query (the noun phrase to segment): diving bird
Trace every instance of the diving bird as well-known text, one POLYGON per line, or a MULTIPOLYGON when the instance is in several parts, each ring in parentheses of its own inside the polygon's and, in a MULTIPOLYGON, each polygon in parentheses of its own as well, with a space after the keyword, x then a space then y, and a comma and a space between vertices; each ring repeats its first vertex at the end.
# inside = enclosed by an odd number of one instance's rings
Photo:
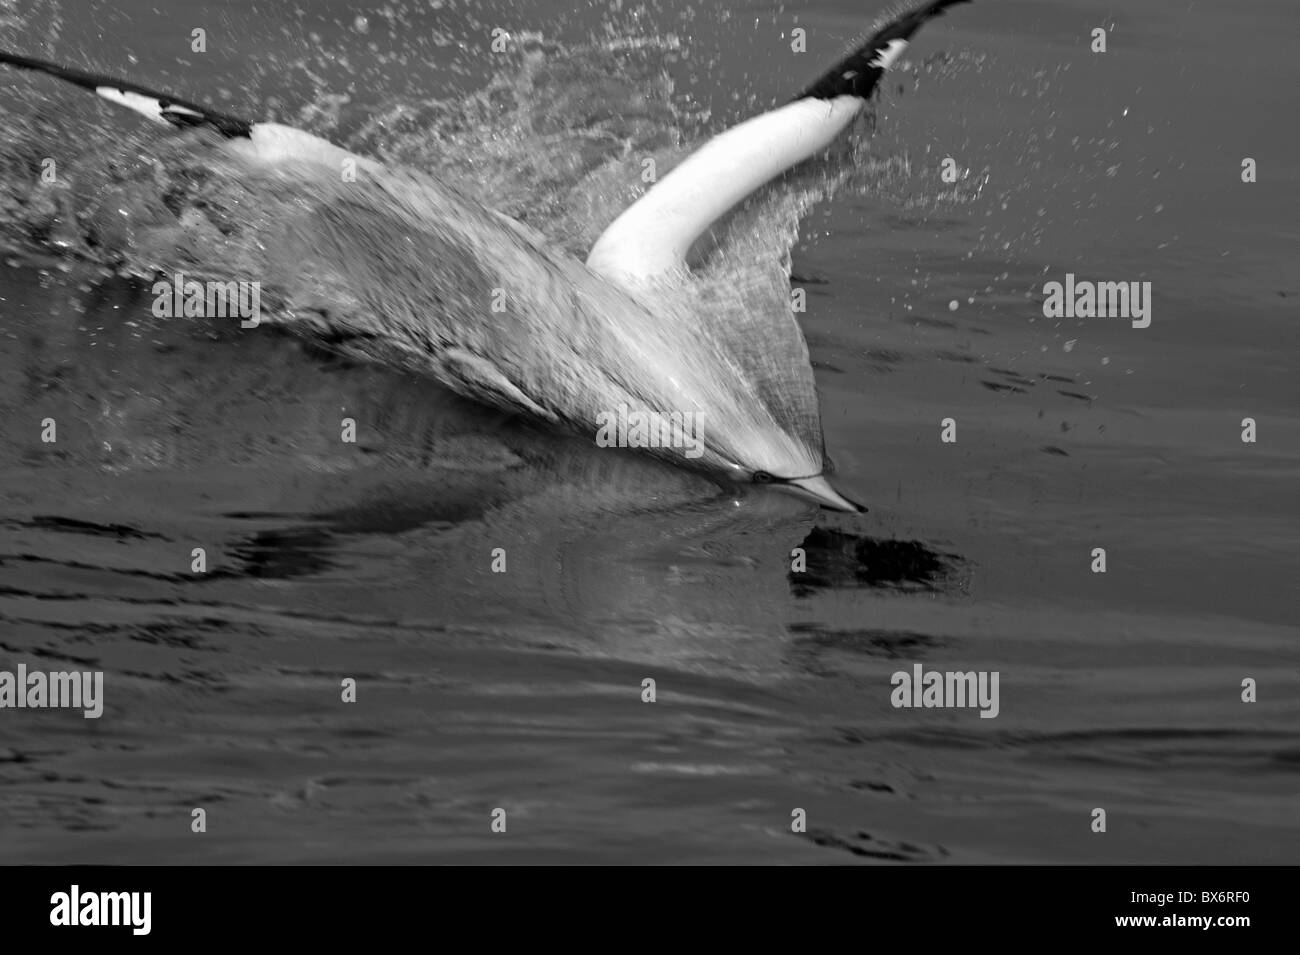
POLYGON ((415 170, 390 167, 288 126, 247 121, 129 82, 0 51, 0 63, 64 79, 161 124, 216 133, 218 151, 244 175, 261 177, 271 195, 294 197, 310 182, 310 201, 286 202, 265 214, 258 226, 264 264, 303 289, 325 274, 344 284, 360 307, 332 317, 331 335, 357 354, 413 368, 468 396, 590 436, 613 416, 640 423, 620 432, 621 442, 727 482, 767 484, 827 508, 851 512, 866 510, 832 488, 808 349, 792 313, 788 293, 772 307, 718 319, 700 294, 686 256, 698 239, 751 195, 793 167, 827 150, 856 117, 922 24, 963 0, 928 0, 893 15, 792 101, 717 134, 670 171, 604 229, 582 263, 528 226, 482 206, 450 186, 415 170), (505 295, 509 320, 488 312, 488 303, 505 295), (350 163, 354 176, 339 176, 350 163))

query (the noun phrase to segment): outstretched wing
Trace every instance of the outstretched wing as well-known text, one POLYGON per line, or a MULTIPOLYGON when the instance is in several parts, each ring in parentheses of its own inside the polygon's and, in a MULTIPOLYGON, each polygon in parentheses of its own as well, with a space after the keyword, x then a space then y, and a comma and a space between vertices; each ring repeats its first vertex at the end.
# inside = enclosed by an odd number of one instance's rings
POLYGON ((220 113, 203 106, 151 90, 143 86, 109 76, 74 69, 43 60, 0 51, 0 63, 23 69, 44 73, 91 91, 102 98, 135 111, 155 122, 168 124, 181 128, 200 126, 211 127, 227 138, 249 137, 253 123, 220 113))
POLYGON ((105 100, 127 108, 155 122, 182 129, 200 127, 212 129, 229 141, 229 148, 249 158, 272 163, 285 160, 312 161, 336 165, 349 158, 360 168, 375 168, 378 164, 364 157, 356 156, 333 144, 300 130, 274 123, 258 123, 221 113, 203 105, 178 98, 129 81, 63 66, 44 60, 0 51, 0 64, 43 73, 91 91, 105 100))
POLYGON ((627 285, 685 268, 685 254, 704 231, 742 200, 786 170, 826 149, 858 114, 886 71, 898 58, 920 26, 950 6, 970 0, 930 0, 893 17, 786 106, 755 117, 716 136, 680 164, 616 219, 597 240, 586 259, 590 269, 627 285))

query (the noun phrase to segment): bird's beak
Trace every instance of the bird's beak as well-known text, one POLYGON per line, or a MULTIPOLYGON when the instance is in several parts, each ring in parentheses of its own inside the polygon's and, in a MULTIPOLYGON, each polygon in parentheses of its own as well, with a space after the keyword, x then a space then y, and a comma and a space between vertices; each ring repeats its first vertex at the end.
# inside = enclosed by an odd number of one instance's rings
POLYGON ((867 512, 867 508, 849 500, 838 493, 823 476, 817 476, 795 479, 773 484, 774 488, 794 494, 800 498, 830 509, 854 513, 867 512))

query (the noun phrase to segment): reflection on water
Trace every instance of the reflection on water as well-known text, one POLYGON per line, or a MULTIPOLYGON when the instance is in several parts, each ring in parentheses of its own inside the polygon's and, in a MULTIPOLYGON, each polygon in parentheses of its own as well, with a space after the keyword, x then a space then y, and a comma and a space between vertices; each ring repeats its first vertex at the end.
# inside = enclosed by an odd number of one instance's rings
POLYGON ((892 587, 901 590, 936 590, 941 582, 951 576, 955 556, 936 552, 919 541, 880 540, 823 527, 813 527, 801 545, 807 556, 806 566, 789 574, 791 590, 797 596, 808 596, 820 588, 853 586, 892 587))

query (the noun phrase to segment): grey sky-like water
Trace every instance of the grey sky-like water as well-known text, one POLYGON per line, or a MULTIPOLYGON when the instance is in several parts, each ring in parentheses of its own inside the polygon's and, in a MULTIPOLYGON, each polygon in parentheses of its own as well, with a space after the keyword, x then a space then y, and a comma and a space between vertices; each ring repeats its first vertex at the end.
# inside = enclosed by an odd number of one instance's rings
MULTIPOLYGON (((697 477, 471 405, 414 376, 342 362, 285 334, 152 319, 147 285, 16 256, 0 287, 0 663, 103 669, 105 715, 0 711, 0 860, 7 862, 1295 862, 1300 642, 1294 584, 1300 565, 1296 208, 1300 208, 1293 9, 1287 4, 1087 3, 975 2, 926 27, 880 105, 869 154, 882 165, 807 219, 792 262, 838 484, 871 512, 831 516, 761 491, 738 497, 697 477), (1000 716, 892 708, 889 676, 912 667, 1001 672, 1000 716), (1153 283, 1152 327, 1111 319, 1045 319, 1041 287, 1065 276, 1153 283), (61 421, 57 452, 38 441, 45 415, 61 421), (337 439, 343 415, 362 424, 357 446, 337 439), (192 547, 206 547, 212 572, 189 574, 192 547), (970 174, 950 185, 938 177, 947 156, 970 174), (1093 27, 1108 28, 1108 53, 1089 52, 1093 27), (208 809, 208 833, 190 833, 192 808, 208 809), (342 678, 358 680, 358 702, 339 702, 342 678), (789 569, 795 547, 809 554, 807 578, 789 569), (1093 547, 1107 549, 1107 574, 1089 571, 1093 547), (1259 703, 1240 702, 1245 677, 1259 681, 1259 703), (1258 183, 1240 181, 1242 158, 1258 160, 1258 183), (494 807, 509 813, 506 835, 488 829, 494 807), (808 811, 808 833, 790 832, 792 809, 808 811), (1242 418, 1257 420, 1259 441, 1241 443, 1242 418), (957 420, 957 444, 938 440, 945 417, 957 420), (1090 831, 1093 808, 1107 808, 1108 832, 1090 831), (643 679, 656 680, 658 702, 641 702, 643 679)), ((817 74, 871 19, 858 3, 653 5, 640 14, 557 3, 393 6, 395 19, 348 4, 150 4, 134 1, 80 11, 36 3, 0 34, 27 51, 118 73, 244 112, 260 107, 353 138, 377 109, 480 88, 497 69, 471 45, 497 26, 554 40, 551 61, 596 35, 683 40, 686 53, 665 65, 687 125, 711 130, 779 101, 817 74), (210 55, 186 51, 193 26, 209 29, 210 55), (810 52, 792 54, 788 31, 806 28, 810 52)), ((443 175, 474 175, 510 210, 572 237, 581 230, 558 203, 573 131, 637 91, 630 70, 595 87, 558 67, 525 145, 484 123, 435 141, 419 124, 380 145, 443 175)), ((3 103, 32 88, 102 148, 134 119, 16 75, 3 103)), ((657 147, 669 124, 650 109, 619 133, 657 147)), ((6 164, 6 187, 27 174, 6 164)))

